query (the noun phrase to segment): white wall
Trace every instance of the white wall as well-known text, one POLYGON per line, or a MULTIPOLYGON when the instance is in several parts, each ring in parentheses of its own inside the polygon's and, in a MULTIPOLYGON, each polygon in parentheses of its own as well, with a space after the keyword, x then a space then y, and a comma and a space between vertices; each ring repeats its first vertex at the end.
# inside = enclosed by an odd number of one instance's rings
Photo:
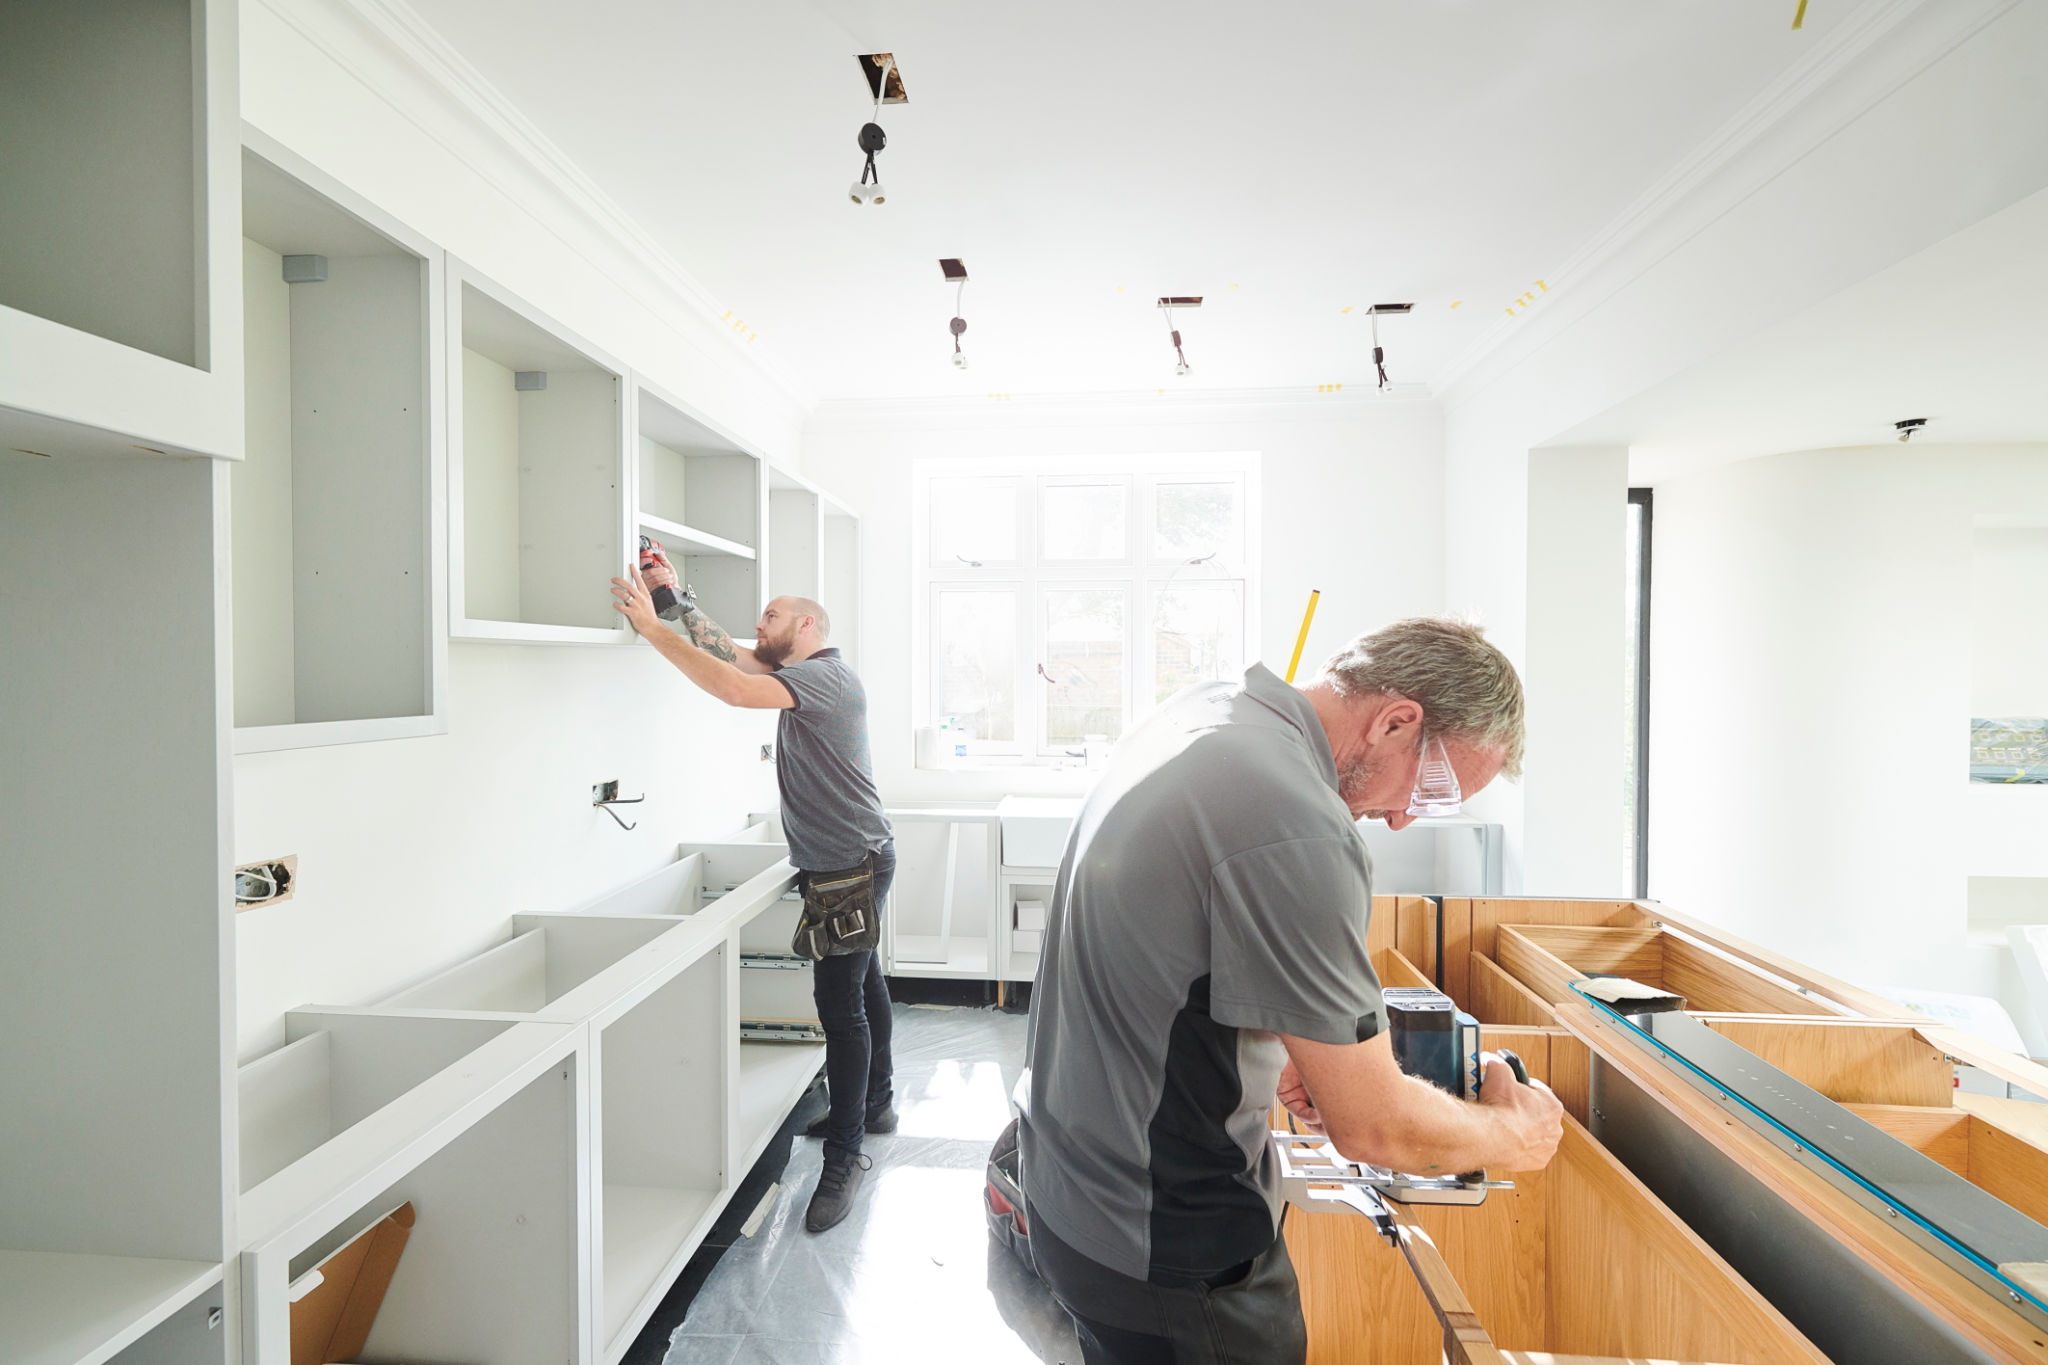
POLYGON ((2048 529, 2033 527, 1979 527, 1974 536, 1972 716, 1983 718, 2048 716, 2048 630, 2042 627, 2048 610, 2048 529))
POLYGON ((1628 453, 1623 447, 1553 448, 1531 452, 1529 463, 1527 634, 1524 674, 1530 729, 1522 793, 1526 808, 1524 884, 1530 894, 1601 897, 1633 894, 1621 857, 1627 817, 1621 773, 1632 738, 1624 724, 1628 701, 1626 592, 1629 569, 1626 557, 1628 453))
MULTIPOLYGON (((1870 47, 1761 109, 1626 216, 1587 256, 1551 272, 1549 300, 1509 323, 1495 348, 1457 375, 1445 391, 1447 608, 1479 614, 1518 664, 1528 661, 1529 452, 1547 444, 1572 444, 1570 432, 1622 401, 2033 193, 2048 183, 2048 140, 2009 137, 2000 129, 2041 126, 2048 117, 2048 89, 2034 68, 2048 34, 2048 6, 1961 2, 1907 12, 1870 47)), ((1525 789, 1498 783, 1471 806, 1471 813, 1507 826, 1506 874, 1509 891, 1546 890, 1526 881, 1525 789)), ((1541 856, 1620 862, 1608 829, 1553 820, 1544 841, 1585 841, 1586 847, 1541 856)), ((1606 660, 1588 660, 1587 686, 1605 686, 1606 660)), ((1531 801, 1542 779, 1532 766, 1526 790, 1531 801)))
POLYGON ((2048 446, 1897 446, 1809 452, 1746 461, 1657 486, 1652 651, 1651 895, 1857 981, 2001 995, 2011 1008, 2021 1004, 2002 943, 1971 944, 1967 937, 1968 877, 2042 875, 2048 852, 2036 793, 1968 784, 1966 729, 1970 708, 1974 517, 1989 512, 2048 515, 2048 446), (1977 810, 1981 799, 2018 796, 2030 812, 2008 813, 2002 840, 1986 842, 1977 810))
MULTIPOLYGON (((299 889, 294 901, 238 916, 238 1038, 245 1057, 282 1042, 282 1012, 304 1003, 355 1003, 378 997, 506 935, 512 913, 565 908, 671 857, 676 840, 718 834, 773 798, 773 769, 758 760, 758 745, 773 737, 772 715, 734 713, 698 694, 646 647, 526 646, 456 641, 449 647, 449 732, 446 736, 240 756, 235 763, 237 862, 299 853, 299 889), (628 835, 588 803, 591 784, 614 778, 648 804, 625 809, 640 827, 628 835)), ((243 112, 247 122, 777 459, 794 462, 802 408, 663 276, 602 229, 602 216, 506 147, 484 120, 436 88, 424 69, 366 28, 361 11, 319 0, 274 0, 242 7, 243 112)), ((588 588, 599 604, 607 587, 601 574, 588 588)))
POLYGON ((1256 451, 1261 455, 1262 547, 1259 658, 1284 668, 1310 588, 1324 592, 1303 661, 1304 674, 1352 636, 1398 618, 1442 610, 1443 523, 1440 418, 1433 402, 1308 397, 1286 401, 1140 399, 994 404, 984 402, 822 410, 805 432, 805 471, 826 486, 845 491, 863 521, 862 649, 878 782, 890 803, 993 800, 1010 791, 1079 791, 1087 774, 1020 768, 980 773, 916 770, 912 750, 912 462, 922 458, 986 456, 1065 458, 1084 465, 1091 457, 1256 451))

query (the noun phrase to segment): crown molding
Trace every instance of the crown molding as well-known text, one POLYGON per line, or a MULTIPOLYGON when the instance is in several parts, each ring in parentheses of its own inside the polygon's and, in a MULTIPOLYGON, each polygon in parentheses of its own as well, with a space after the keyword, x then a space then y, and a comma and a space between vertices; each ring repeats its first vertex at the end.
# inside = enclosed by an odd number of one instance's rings
POLYGON ((624 279, 604 261, 579 252, 629 291, 640 292, 652 281, 694 332, 732 351, 799 409, 809 411, 815 400, 780 361, 746 344, 725 321, 727 313, 693 275, 404 0, 260 0, 263 6, 456 155, 513 202, 526 203, 536 183, 644 278, 624 279), (493 150, 509 158, 520 179, 458 147, 418 115, 417 99, 458 119, 493 150), (410 100, 390 88, 389 73, 364 62, 359 44, 366 37, 398 59, 411 79, 410 100))
POLYGON ((1747 104, 1545 278, 1552 285, 1547 305, 1521 318, 1499 320, 1454 359, 1434 380, 1446 402, 1456 402, 1494 381, 1739 204, 1995 19, 2018 5, 2021 0, 1868 0, 1824 40, 1747 104))
POLYGON ((1030 394, 824 400, 811 409, 810 423, 844 429, 875 429, 908 426, 926 428, 981 424, 998 419, 1019 425, 1055 426, 1081 422, 1138 421, 1155 426, 1255 418, 1283 411, 1296 416, 1354 416, 1371 409, 1433 407, 1436 399, 1426 384, 1401 382, 1382 391, 1364 386, 1331 393, 1309 386, 1246 389, 1130 390, 1030 394))

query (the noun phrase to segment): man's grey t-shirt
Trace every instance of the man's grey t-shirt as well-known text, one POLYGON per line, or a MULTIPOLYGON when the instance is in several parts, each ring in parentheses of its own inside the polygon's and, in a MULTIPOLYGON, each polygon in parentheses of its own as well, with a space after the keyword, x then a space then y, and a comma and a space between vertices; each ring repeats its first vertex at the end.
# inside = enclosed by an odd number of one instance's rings
POLYGON ((872 772, 865 692, 860 680, 836 648, 825 648, 798 662, 785 664, 772 674, 789 692, 795 705, 779 712, 777 775, 784 829, 794 867, 815 873, 855 867, 869 851, 882 849, 893 837, 872 772))
POLYGON ((1028 1048, 1031 1093, 1019 1130, 1031 1216, 1086 1257, 1132 1278, 1211 1275, 1262 1254, 1277 1234, 1281 1196, 1268 1144, 1269 1116, 1285 1054, 1279 1032, 1341 1046, 1375 1036, 1383 1003, 1365 943, 1371 896, 1369 854, 1342 800, 1328 739, 1306 697, 1257 664, 1237 683, 1204 685, 1181 694, 1123 740, 1077 819, 1062 861, 1032 1003, 1028 1048))

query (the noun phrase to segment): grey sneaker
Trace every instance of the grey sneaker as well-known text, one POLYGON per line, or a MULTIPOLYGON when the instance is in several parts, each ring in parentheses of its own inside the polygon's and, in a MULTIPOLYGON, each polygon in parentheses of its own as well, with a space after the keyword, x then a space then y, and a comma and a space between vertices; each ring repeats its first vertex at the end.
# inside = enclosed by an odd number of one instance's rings
POLYGON ((820 1233, 836 1225, 846 1217, 872 1163, 865 1155, 843 1156, 828 1154, 805 1216, 805 1228, 812 1233, 820 1233))
MULTIPOLYGON (((889 1134, 895 1132, 898 1125, 898 1117, 892 1102, 885 1102, 879 1109, 868 1109, 864 1119, 864 1131, 868 1134, 889 1134)), ((830 1114, 829 1109, 804 1129, 804 1137, 823 1139, 829 1128, 830 1114)))

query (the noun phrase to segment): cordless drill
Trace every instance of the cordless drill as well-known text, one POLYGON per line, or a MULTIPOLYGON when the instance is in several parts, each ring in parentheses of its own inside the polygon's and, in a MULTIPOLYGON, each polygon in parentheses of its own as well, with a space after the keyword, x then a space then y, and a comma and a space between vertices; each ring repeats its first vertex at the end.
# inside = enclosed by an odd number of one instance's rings
MULTIPOLYGON (((1395 987, 1383 991, 1393 1053, 1401 1071, 1427 1081, 1459 1099, 1476 1100, 1482 1080, 1480 1026, 1473 1016, 1457 1008, 1447 995, 1427 987, 1395 987)), ((1508 1064, 1519 1082, 1527 1084, 1527 1071, 1518 1055, 1504 1050, 1497 1054, 1508 1064)))
MULTIPOLYGON (((687 586, 683 587, 680 594, 668 584, 651 588, 650 598, 657 615, 663 619, 677 620, 694 601, 687 586)), ((666 569, 674 576, 674 569, 659 542, 644 534, 640 538, 640 555, 639 566, 643 575, 656 566, 666 569)))

